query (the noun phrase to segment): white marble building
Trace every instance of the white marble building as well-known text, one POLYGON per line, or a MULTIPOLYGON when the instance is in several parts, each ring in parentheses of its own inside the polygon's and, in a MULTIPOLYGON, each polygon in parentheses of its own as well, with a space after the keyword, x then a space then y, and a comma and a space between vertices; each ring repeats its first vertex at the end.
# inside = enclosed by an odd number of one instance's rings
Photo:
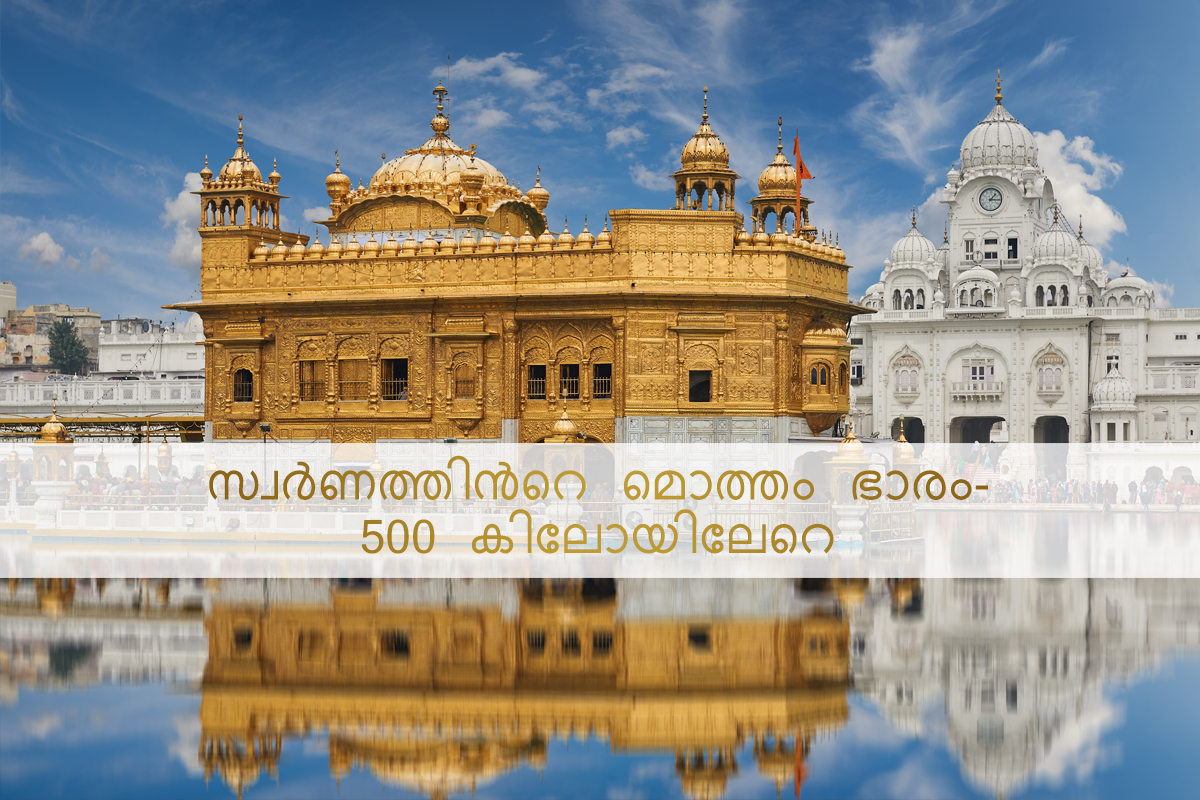
POLYGON ((1083 221, 1072 231, 1055 199, 1053 184, 1038 163, 1037 144, 1032 134, 1003 107, 998 90, 995 107, 962 141, 961 169, 951 168, 941 197, 948 215, 940 248, 919 232, 914 214, 912 229, 894 245, 878 281, 860 301, 878 312, 855 317, 850 328, 855 428, 869 435, 895 436, 903 415, 910 442, 1053 442, 1194 440, 1200 437, 1200 308, 1159 309, 1152 286, 1131 271, 1110 279, 1101 254, 1084 239, 1083 221))

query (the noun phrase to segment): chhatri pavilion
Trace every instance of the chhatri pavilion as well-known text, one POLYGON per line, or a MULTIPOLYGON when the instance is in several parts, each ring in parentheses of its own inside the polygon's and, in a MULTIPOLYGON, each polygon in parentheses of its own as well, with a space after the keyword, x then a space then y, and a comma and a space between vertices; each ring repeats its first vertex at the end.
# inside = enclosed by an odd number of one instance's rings
POLYGON ((565 413, 588 441, 783 442, 828 431, 849 408, 847 322, 864 308, 848 302, 846 254, 809 224, 808 207, 782 145, 759 179, 749 227, 735 206, 737 175, 729 166, 729 151, 710 125, 706 95, 700 127, 682 150, 672 207, 610 210, 601 230, 552 233, 546 212, 551 196, 538 180, 524 192, 476 152, 452 141, 440 83, 430 139, 382 165, 367 184, 355 187, 338 162, 325 184, 331 202, 325 237, 280 231, 280 175, 275 169, 265 178, 245 149, 240 121, 237 150, 216 176, 205 164, 200 191, 201 300, 177 306, 200 314, 208 347, 205 413, 211 439, 256 437, 265 422, 277 438, 348 442, 461 438, 516 442, 542 442, 565 413))

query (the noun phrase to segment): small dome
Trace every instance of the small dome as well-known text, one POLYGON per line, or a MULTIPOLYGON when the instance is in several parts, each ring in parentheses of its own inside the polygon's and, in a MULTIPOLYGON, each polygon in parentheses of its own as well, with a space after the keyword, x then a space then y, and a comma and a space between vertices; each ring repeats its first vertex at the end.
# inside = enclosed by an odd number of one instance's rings
MULTIPOLYGON (((527 227, 525 231, 517 241, 517 249, 521 251, 529 251, 533 250, 537 242, 527 227)), ((553 242, 553 238, 551 235, 551 247, 553 242)))
POLYGON ((208 162, 208 157, 206 154, 204 166, 199 174, 203 182, 206 183, 212 179, 213 173, 209 167, 208 162))
POLYGON ((606 214, 604 227, 600 233, 596 236, 596 243, 598 247, 611 244, 611 236, 608 225, 608 218, 606 214))
POLYGON ((431 231, 421 242, 420 251, 424 254, 429 254, 437 252, 438 246, 438 242, 433 235, 431 231))
POLYGON ((394 233, 390 232, 388 240, 383 243, 381 252, 386 257, 395 256, 399 250, 399 242, 396 241, 394 237, 394 233))
POLYGON ((577 438, 579 430, 576 424, 569 419, 566 409, 564 408, 561 417, 554 424, 551 429, 552 436, 564 436, 573 438, 577 438))
POLYGON ((530 203, 536 207, 539 211, 544 211, 549 201, 549 193, 540 183, 540 165, 537 171, 537 176, 535 182, 535 186, 528 191, 526 195, 530 203))
POLYGON ((839 443, 838 450, 838 456, 845 459, 862 457, 865 447, 860 440, 855 436, 853 429, 853 420, 846 416, 847 426, 847 433, 844 439, 839 443))
POLYGON ((958 278, 958 283, 974 281, 982 281, 997 284, 999 280, 998 276, 992 271, 981 266, 975 266, 960 274, 958 278))
POLYGON ((68 443, 73 440, 68 434, 66 428, 58 419, 56 413, 56 400, 50 417, 40 430, 40 437, 39 442, 44 443, 68 443))
POLYGON ((947 174, 947 183, 953 187, 958 187, 961 177, 961 173, 953 164, 947 174))
POLYGON ((281 238, 275 247, 272 248, 271 253, 272 257, 282 258, 287 256, 289 249, 283 242, 281 238))
POLYGON ((997 91, 997 102, 988 115, 965 137, 959 152, 964 174, 974 169, 993 167, 1021 167, 1027 163, 1037 167, 1037 144, 1032 134, 1001 105, 1001 94, 997 91))
POLYGON ((244 182, 249 183, 262 183, 262 174, 250 158, 244 147, 244 141, 242 127, 242 116, 239 114, 239 123, 237 143, 237 147, 234 154, 222 168, 218 178, 222 180, 234 183, 244 182))
POLYGON ((419 248, 418 244, 414 237, 413 233, 411 229, 408 238, 402 243, 401 250, 404 255, 415 255, 419 248))
POLYGON ((373 232, 372 232, 367 243, 365 245, 363 249, 364 255, 373 255, 378 256, 382 249, 381 245, 375 238, 373 232))
POLYGON ((1136 410, 1136 389, 1130 381, 1121 375, 1119 369, 1113 369, 1095 385, 1092 392, 1093 400, 1093 408, 1102 407, 1096 410, 1131 411, 1136 410))
POLYGON ((297 240, 290 249, 289 254, 291 258, 304 258, 307 252, 306 246, 298 239, 297 240))
POLYGON ((1106 295, 1115 293, 1119 290, 1128 290, 1134 294, 1140 294, 1153 295, 1153 290, 1147 282, 1136 275, 1135 271, 1131 268, 1126 268, 1119 277, 1108 281, 1104 289, 1106 295))
POLYGON ((344 252, 344 248, 339 239, 335 236, 331 235, 330 243, 326 251, 326 255, 332 257, 340 257, 344 252))
POLYGON ((447 235, 440 240, 438 251, 441 254, 454 254, 457 250, 457 243, 452 235, 447 235))
POLYGON ((184 333, 203 334, 203 323, 201 317, 197 314, 193 313, 189 317, 183 328, 184 333))
POLYGON ((556 240, 553 234, 547 228, 536 238, 537 249, 551 249, 555 246, 556 240))
POLYGON ((933 302, 943 304, 945 303, 945 295, 940 286, 938 286, 935 291, 933 297, 933 302))
POLYGON ((273 167, 272 171, 268 176, 268 182, 273 186, 278 186, 282 176, 277 171, 277 160, 273 158, 273 167))
POLYGON ((935 257, 937 251, 933 243, 917 230, 914 219, 912 227, 892 248, 890 252, 890 260, 893 266, 908 265, 924 265, 930 259, 935 257))
POLYGON ((502 252, 511 252, 516 249, 517 244, 517 240, 512 236, 510 232, 506 229, 505 233, 501 237, 498 242, 498 250, 502 252))
POLYGON ((458 244, 460 252, 472 253, 476 251, 477 247, 477 243, 476 241, 468 230, 459 242, 458 244))
POLYGON ((758 246, 769 246, 770 242, 770 236, 761 229, 752 235, 751 240, 751 244, 758 246))
POLYGON ((735 237, 735 243, 738 245, 747 245, 751 243, 751 235, 746 230, 744 224, 737 233, 735 237))
POLYGON ((847 334, 845 328, 825 318, 815 318, 805 329, 802 340, 803 344, 816 344, 842 346, 846 343, 847 334))
POLYGON ((566 219, 564 219, 564 231, 557 237, 556 244, 558 248, 570 249, 574 247, 575 243, 575 237, 569 233, 568 227, 566 219))
POLYGON ((362 244, 357 239, 355 234, 351 234, 345 248, 344 253, 345 257, 357 257, 362 253, 363 249, 362 244))
POLYGON ((319 228, 310 246, 308 247, 307 254, 311 256, 319 257, 325 254, 325 248, 319 240, 319 228))
POLYGON ((260 241, 260 244, 254 249, 253 256, 256 258, 265 258, 271 253, 271 248, 264 241, 260 241))
POLYGON ((479 243, 479 252, 484 252, 488 253, 495 252, 497 248, 497 241, 492 235, 491 231, 485 231, 484 235, 479 243))
POLYGON ((786 193, 790 196, 795 196, 797 177, 796 169, 783 153, 782 136, 782 119, 780 118, 780 131, 776 154, 773 160, 760 174, 758 181, 759 194, 767 194, 786 193))
POLYGON ((707 109, 707 87, 704 87, 704 110, 702 116, 702 122, 697 132, 685 145, 681 154, 681 162, 684 170, 697 170, 728 169, 729 161, 729 151, 709 125, 707 109))
POLYGON ((884 292, 884 285, 880 282, 872 285, 865 291, 864 298, 875 296, 882 297, 884 292))
POLYGON ((1034 244, 1034 258, 1036 262, 1048 262, 1066 265, 1068 258, 1078 254, 1078 238, 1063 226, 1059 218, 1058 209, 1055 207, 1053 224, 1048 229, 1037 237, 1034 244))
POLYGON ((350 190, 351 182, 349 177, 340 171, 340 160, 335 149, 335 171, 326 178, 325 183, 329 197, 334 200, 338 200, 349 194, 350 190))
POLYGON ((595 236, 588 230, 586 218, 585 216, 585 225, 583 230, 576 241, 576 247, 582 249, 587 249, 592 247, 595 243, 595 236))

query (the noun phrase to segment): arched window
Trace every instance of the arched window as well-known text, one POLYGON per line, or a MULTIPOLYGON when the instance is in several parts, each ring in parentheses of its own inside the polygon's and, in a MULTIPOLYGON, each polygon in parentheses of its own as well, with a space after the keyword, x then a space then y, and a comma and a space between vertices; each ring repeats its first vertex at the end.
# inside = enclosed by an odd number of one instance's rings
POLYGON ((959 307, 967 307, 967 291, 964 289, 960 291, 959 300, 959 307))
POLYGON ((811 369, 810 378, 810 383, 814 386, 818 385, 818 371, 816 367, 811 369))
POLYGON ((925 308, 925 294, 923 289, 918 289, 916 295, 916 308, 921 309, 925 308))
POLYGON ((820 386, 828 386, 828 375, 826 367, 820 367, 820 386))
POLYGON ((1045 306, 1045 292, 1043 286, 1037 286, 1035 293, 1035 304, 1037 307, 1041 307, 1045 306))
POLYGON ((901 293, 897 288, 893 293, 892 300, 893 310, 901 310, 902 306, 901 293))
POLYGON ((1117 307, 1117 301, 1115 296, 1111 296, 1108 298, 1107 305, 1109 307, 1117 307))
POLYGON ((1052 285, 1048 287, 1046 295, 1046 305, 1052 307, 1056 305, 1056 297, 1057 291, 1055 286, 1052 285))
POLYGON ((233 380, 233 402, 253 402, 253 375, 248 369, 239 369, 234 373, 233 380))
POLYGON ((847 390, 847 376, 848 372, 846 364, 844 363, 840 365, 839 384, 839 393, 845 394, 847 390))
POLYGON ((984 305, 988 307, 994 306, 993 305, 994 300, 992 291, 989 289, 984 291, 984 305))
POLYGON ((914 303, 914 298, 912 290, 905 290, 903 305, 904 310, 912 310, 914 303))
POLYGON ((1065 306, 1069 305, 1069 294, 1067 285, 1062 285, 1060 289, 1059 302, 1060 306, 1065 306))
POLYGON ((475 369, 469 364, 465 363, 461 363, 454 368, 454 395, 455 399, 475 399, 475 369))
POLYGON ((1093 297, 1089 294, 1086 298, 1087 307, 1093 307, 1094 301, 1093 302, 1093 297))

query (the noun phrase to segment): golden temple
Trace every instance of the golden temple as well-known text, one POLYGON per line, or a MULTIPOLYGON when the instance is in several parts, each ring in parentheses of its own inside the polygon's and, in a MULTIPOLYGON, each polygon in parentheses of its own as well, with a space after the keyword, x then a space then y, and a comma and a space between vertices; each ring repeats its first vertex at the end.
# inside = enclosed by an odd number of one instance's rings
POLYGON ((200 314, 208 346, 205 415, 217 440, 255 436, 265 423, 277 438, 364 441, 460 437, 527 442, 543 441, 565 410, 589 441, 761 441, 782 441, 827 430, 849 407, 847 324, 863 308, 848 303, 846 254, 808 224, 808 206, 782 148, 760 176, 750 232, 735 207, 737 173, 729 168, 729 151, 709 123, 706 91, 701 126, 682 150, 674 208, 610 210, 602 230, 552 233, 545 213, 551 197, 539 179, 523 192, 490 163, 452 141, 440 83, 431 139, 380 166, 367 185, 354 186, 337 161, 325 184, 330 201, 327 242, 280 230, 280 175, 275 169, 265 179, 246 151, 240 122, 236 152, 216 176, 205 164, 200 191, 201 301, 177 306, 200 314))

